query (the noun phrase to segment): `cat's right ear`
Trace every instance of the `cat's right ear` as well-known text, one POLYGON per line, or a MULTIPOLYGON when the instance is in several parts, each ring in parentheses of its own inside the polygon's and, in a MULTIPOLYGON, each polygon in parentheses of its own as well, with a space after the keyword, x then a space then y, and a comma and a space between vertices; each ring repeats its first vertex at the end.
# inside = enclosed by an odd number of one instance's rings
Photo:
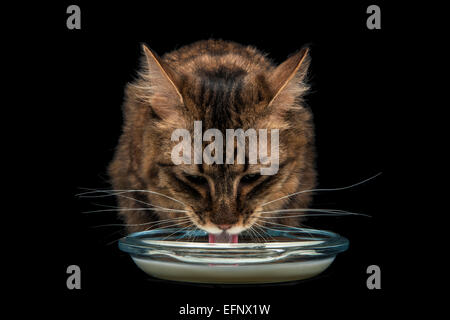
POLYGON ((269 82, 272 87, 274 94, 269 104, 270 105, 274 105, 278 103, 280 105, 280 109, 287 109, 295 105, 295 99, 303 94, 308 88, 305 82, 305 80, 310 62, 309 51, 308 47, 301 48, 301 50, 294 54, 276 68, 269 78, 269 82))
POLYGON ((165 65, 155 52, 143 45, 144 56, 143 71, 141 72, 142 80, 138 87, 141 89, 141 94, 140 98, 148 102, 155 113, 163 120, 169 122, 175 122, 179 115, 180 106, 183 106, 183 98, 177 86, 178 80, 176 74, 169 66, 165 65))

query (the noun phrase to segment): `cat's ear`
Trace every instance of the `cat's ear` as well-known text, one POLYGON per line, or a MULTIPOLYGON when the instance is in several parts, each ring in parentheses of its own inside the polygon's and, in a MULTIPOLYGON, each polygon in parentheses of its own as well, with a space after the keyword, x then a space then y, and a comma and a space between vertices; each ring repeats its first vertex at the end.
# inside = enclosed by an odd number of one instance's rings
POLYGON ((145 100, 149 102, 154 112, 162 119, 170 122, 175 120, 174 118, 178 116, 179 109, 183 104, 183 98, 177 86, 178 80, 176 73, 159 58, 157 54, 147 47, 148 46, 143 45, 143 50, 145 55, 144 68, 142 75, 144 81, 145 93, 145 100))
POLYGON ((274 70, 268 79, 274 93, 269 105, 273 105, 279 103, 281 107, 287 109, 295 106, 295 100, 305 92, 308 88, 305 82, 305 80, 310 62, 309 52, 309 48, 305 47, 291 56, 274 70))

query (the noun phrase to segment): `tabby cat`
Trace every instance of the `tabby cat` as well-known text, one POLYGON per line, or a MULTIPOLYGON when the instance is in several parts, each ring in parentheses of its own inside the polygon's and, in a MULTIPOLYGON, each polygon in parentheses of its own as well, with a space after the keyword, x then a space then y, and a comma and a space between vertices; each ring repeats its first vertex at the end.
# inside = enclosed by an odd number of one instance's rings
POLYGON ((300 218, 278 214, 277 209, 307 208, 311 200, 311 193, 301 193, 291 197, 283 197, 302 190, 313 189, 316 181, 314 139, 312 112, 304 105, 303 98, 308 89, 306 77, 310 61, 308 48, 304 48, 277 66, 262 53, 253 47, 222 40, 208 40, 194 43, 159 57, 151 50, 143 45, 143 61, 140 76, 126 87, 126 96, 123 109, 124 121, 123 129, 114 158, 109 167, 109 172, 114 190, 123 191, 116 194, 121 209, 120 215, 127 225, 127 232, 133 232, 167 226, 176 226, 180 228, 197 227, 208 232, 212 242, 236 242, 241 232, 253 227, 271 227, 279 224, 295 226, 300 224, 300 218), (203 129, 214 128, 221 130, 225 136, 225 129, 279 129, 279 171, 273 175, 261 175, 259 170, 262 164, 174 164, 171 159, 171 151, 176 142, 170 140, 174 129, 184 128, 192 132, 194 121, 202 121, 203 129))

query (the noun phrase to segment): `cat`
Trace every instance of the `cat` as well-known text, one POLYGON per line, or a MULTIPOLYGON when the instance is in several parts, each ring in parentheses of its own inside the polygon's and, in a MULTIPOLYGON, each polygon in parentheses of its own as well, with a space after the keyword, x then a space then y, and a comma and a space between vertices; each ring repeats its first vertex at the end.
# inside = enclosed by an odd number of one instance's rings
POLYGON ((204 40, 187 45, 160 57, 143 44, 142 66, 138 78, 126 85, 123 109, 124 121, 122 133, 113 159, 108 170, 114 190, 131 190, 116 195, 121 210, 119 214, 126 224, 128 233, 151 229, 154 221, 161 221, 160 226, 195 227, 207 231, 215 242, 236 242, 239 234, 253 226, 270 228, 279 224, 298 227, 301 218, 275 212, 281 209, 307 209, 311 201, 311 193, 303 193, 290 197, 283 197, 301 190, 314 189, 316 181, 314 131, 312 111, 304 104, 304 95, 308 92, 307 76, 310 60, 309 49, 305 47, 277 66, 256 48, 222 40, 204 40), (171 141, 171 135, 174 130, 184 128, 192 132, 194 121, 202 121, 203 129, 215 128, 225 133, 225 129, 279 129, 279 171, 273 175, 260 175, 259 170, 262 164, 185 164, 175 165, 171 160, 171 150, 175 142, 171 141))

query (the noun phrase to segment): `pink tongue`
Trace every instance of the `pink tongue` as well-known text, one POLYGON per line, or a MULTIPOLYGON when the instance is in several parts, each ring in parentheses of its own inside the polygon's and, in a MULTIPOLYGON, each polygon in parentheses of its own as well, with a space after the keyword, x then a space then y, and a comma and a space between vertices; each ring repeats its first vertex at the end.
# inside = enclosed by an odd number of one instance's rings
POLYGON ((238 243, 238 235, 236 234, 231 235, 226 232, 223 232, 219 234, 209 234, 209 243, 238 243))

